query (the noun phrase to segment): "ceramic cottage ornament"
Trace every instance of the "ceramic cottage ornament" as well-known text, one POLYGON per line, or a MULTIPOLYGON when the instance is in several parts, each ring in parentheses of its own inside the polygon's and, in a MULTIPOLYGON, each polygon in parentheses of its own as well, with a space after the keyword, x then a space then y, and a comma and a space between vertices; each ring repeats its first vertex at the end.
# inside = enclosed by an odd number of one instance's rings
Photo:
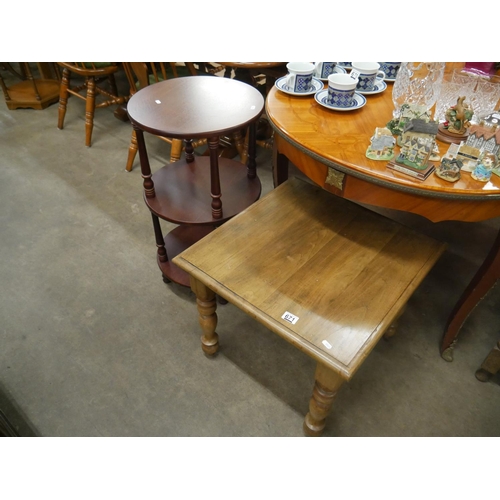
POLYGON ((374 160, 391 160, 394 156, 394 147, 397 140, 392 135, 390 130, 386 128, 377 127, 374 134, 371 139, 371 143, 366 152, 367 157, 374 160))
POLYGON ((435 174, 442 179, 449 182, 457 182, 460 178, 460 171, 462 167, 462 162, 453 157, 453 159, 447 158, 443 158, 439 166, 435 169, 435 174))
POLYGON ((427 168, 429 159, 434 150, 435 140, 437 129, 437 123, 416 119, 409 122, 405 127, 401 140, 401 149, 400 153, 396 159, 397 163, 411 167, 415 169, 422 170, 427 168))

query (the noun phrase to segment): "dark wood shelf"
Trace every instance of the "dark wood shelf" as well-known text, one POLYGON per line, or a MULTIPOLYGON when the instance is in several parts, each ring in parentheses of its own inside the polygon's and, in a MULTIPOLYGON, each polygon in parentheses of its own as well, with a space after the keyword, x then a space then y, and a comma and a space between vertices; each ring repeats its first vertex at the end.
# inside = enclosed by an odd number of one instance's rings
POLYGON ((216 219, 212 218, 210 186, 210 157, 196 157, 194 161, 190 163, 183 159, 165 166, 153 174, 152 178, 154 183, 156 196, 152 198, 144 197, 146 205, 154 214, 163 219, 178 224, 221 224, 248 207, 260 197, 261 189, 261 183, 258 177, 252 179, 247 176, 247 167, 241 163, 227 158, 219 158, 219 171, 221 187, 221 197, 223 214, 222 218, 216 219))

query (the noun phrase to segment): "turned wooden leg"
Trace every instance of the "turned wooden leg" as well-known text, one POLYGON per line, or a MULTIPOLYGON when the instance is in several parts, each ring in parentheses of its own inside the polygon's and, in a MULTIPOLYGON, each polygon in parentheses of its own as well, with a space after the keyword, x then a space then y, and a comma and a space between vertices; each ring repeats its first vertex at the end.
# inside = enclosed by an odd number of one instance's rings
POLYGON ((199 322, 203 332, 201 339, 202 344, 202 348, 205 354, 212 357, 218 350, 219 346, 218 339, 218 335, 215 331, 217 325, 216 302, 215 293, 198 280, 190 276, 190 282, 191 290, 195 293, 199 315, 199 322))
POLYGON ((131 142, 130 142, 126 168, 127 171, 132 171, 133 167, 134 160, 138 149, 137 138, 135 131, 134 129, 132 132, 131 142))
POLYGON ((241 163, 246 164, 248 159, 248 152, 245 147, 245 141, 243 136, 240 130, 237 130, 233 132, 232 137, 234 145, 240 156, 240 159, 241 163))
POLYGON ((442 341, 440 350, 442 358, 451 362, 453 359, 453 349, 455 345, 460 328, 470 313, 478 303, 487 293, 493 286, 500 277, 500 230, 488 255, 457 303, 449 318, 442 341))
POLYGON ((310 436, 320 436, 324 430, 326 418, 329 413, 335 397, 344 380, 337 374, 318 361, 315 376, 315 383, 312 396, 309 405, 309 411, 306 416, 303 425, 304 432, 310 436))
POLYGON ((401 309, 393 321, 384 334, 383 339, 387 340, 394 336, 397 331, 399 320, 403 313, 406 308, 406 305, 401 308, 401 309))
POLYGON ((88 78, 87 85, 86 107, 85 120, 85 142, 86 146, 90 147, 93 128, 93 124, 95 107, 95 80, 92 78, 88 78))
POLYGON ((493 375, 500 371, 500 340, 496 346, 492 349, 486 358, 483 362, 480 368, 476 371, 475 375, 477 379, 483 382, 487 382, 493 375))
POLYGON ((58 114, 58 128, 63 129, 65 114, 66 114, 68 95, 68 89, 70 82, 70 77, 69 70, 65 67, 62 74, 62 78, 60 88, 60 92, 58 114))
POLYGON ((171 145, 171 150, 170 163, 173 163, 179 160, 181 156, 183 147, 183 141, 180 139, 173 139, 171 145))
POLYGON ((152 218, 155 237, 157 249, 157 256, 158 262, 168 262, 168 256, 166 251, 164 239, 159 219, 155 214, 151 213, 152 218))

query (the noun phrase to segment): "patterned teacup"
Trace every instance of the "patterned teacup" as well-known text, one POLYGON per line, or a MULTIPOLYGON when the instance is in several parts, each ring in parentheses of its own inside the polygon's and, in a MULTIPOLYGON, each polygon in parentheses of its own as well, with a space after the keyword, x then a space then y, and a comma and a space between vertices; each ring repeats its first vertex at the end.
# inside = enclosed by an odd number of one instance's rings
POLYGON ((324 80, 328 78, 330 74, 334 71, 336 64, 336 62, 315 62, 315 71, 314 76, 317 78, 322 79, 324 80))
POLYGON ((338 108, 348 108, 353 106, 353 100, 356 87, 358 83, 358 79, 346 74, 333 74, 328 77, 328 94, 327 103, 338 108))
POLYGON ((289 62, 287 65, 288 73, 285 78, 285 84, 288 88, 290 90, 296 93, 303 93, 310 92, 312 87, 312 79, 315 68, 314 64, 307 62, 289 62))
POLYGON ((387 79, 391 79, 392 80, 396 78, 398 70, 399 70, 401 63, 402 62, 379 62, 380 68, 385 74, 387 79))
POLYGON ((350 76, 359 80, 357 87, 361 92, 366 91, 372 91, 377 83, 380 83, 386 76, 384 72, 380 70, 380 65, 376 62, 353 62, 350 76))

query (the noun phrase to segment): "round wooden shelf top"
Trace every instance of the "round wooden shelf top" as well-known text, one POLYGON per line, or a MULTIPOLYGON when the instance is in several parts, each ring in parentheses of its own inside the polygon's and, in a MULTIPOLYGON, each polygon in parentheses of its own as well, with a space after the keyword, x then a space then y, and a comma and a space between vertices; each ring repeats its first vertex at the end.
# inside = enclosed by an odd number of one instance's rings
POLYGON ((156 135, 177 138, 201 138, 222 135, 237 128, 245 126, 257 119, 264 109, 264 98, 258 90, 247 84, 233 79, 211 76, 188 76, 168 80, 145 87, 132 96, 127 105, 128 113, 131 121, 143 130, 156 135))

